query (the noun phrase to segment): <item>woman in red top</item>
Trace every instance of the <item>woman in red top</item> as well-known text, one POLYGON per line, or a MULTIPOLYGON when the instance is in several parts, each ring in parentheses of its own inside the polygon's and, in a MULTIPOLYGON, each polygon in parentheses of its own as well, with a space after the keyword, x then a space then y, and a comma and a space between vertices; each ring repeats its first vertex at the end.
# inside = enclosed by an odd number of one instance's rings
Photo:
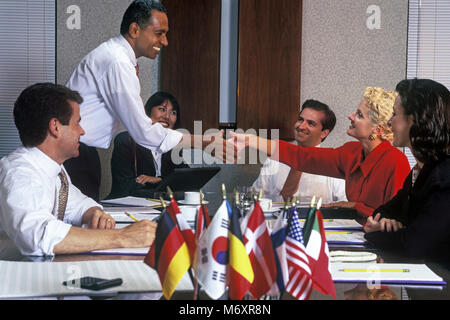
POLYGON ((348 136, 356 138, 359 142, 349 142, 338 148, 306 148, 283 141, 272 141, 251 135, 232 134, 237 140, 238 149, 248 146, 267 152, 274 159, 284 163, 300 171, 346 179, 346 195, 349 202, 339 202, 327 205, 330 207, 337 207, 354 208, 358 214, 364 217, 370 216, 375 208, 388 201, 394 196, 401 187, 410 170, 410 166, 405 155, 389 143, 393 137, 391 128, 388 124, 393 112, 393 107, 397 93, 379 88, 369 87, 365 90, 363 98, 355 112, 348 116, 351 123, 347 131, 348 136))

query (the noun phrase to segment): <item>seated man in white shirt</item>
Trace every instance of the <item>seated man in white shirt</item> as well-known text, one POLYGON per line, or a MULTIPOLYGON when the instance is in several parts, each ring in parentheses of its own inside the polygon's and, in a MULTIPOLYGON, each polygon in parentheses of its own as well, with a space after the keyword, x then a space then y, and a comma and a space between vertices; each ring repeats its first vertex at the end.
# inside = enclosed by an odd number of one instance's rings
MULTIPOLYGON (((259 176, 253 184, 253 187, 263 191, 263 197, 272 199, 275 202, 287 201, 291 197, 296 196, 301 202, 308 201, 315 195, 317 199, 322 198, 323 203, 326 204, 337 201, 347 201, 345 193, 345 180, 299 172, 282 163, 267 158, 263 165, 259 176)), ((295 143, 305 147, 320 147, 320 143, 324 141, 334 128, 336 121, 335 113, 325 104, 315 100, 306 100, 302 106, 301 111, 294 126, 295 143)))
MULTIPOLYGON (((137 0, 132 2, 124 14, 121 26, 120 35, 103 43, 84 57, 67 82, 67 88, 78 91, 85 101, 80 107, 81 111, 82 125, 87 133, 81 139, 80 156, 69 160, 64 164, 74 184, 87 195, 98 201, 101 176, 101 167, 99 158, 96 148, 108 149, 121 122, 136 143, 146 148, 159 153, 165 153, 171 150, 181 142, 187 147, 200 146, 204 149, 212 141, 220 148, 227 144, 220 133, 211 137, 196 136, 187 134, 183 135, 179 132, 168 128, 164 128, 160 123, 154 123, 146 116, 141 95, 137 59, 142 56, 154 60, 163 48, 169 44, 166 36, 169 29, 166 11, 162 4, 153 0, 137 0)), ((220 158, 222 153, 218 152, 215 157, 220 158)), ((233 149, 235 145, 229 144, 229 148, 233 149)), ((216 151, 209 146, 207 150, 216 151)))
POLYGON ((82 194, 70 181, 62 164, 65 160, 78 155, 79 139, 85 133, 80 124, 80 111, 79 104, 83 101, 78 93, 60 85, 44 83, 30 86, 21 93, 14 106, 14 118, 23 146, 0 160, 0 247, 12 253, 11 246, 24 255, 37 256, 86 252, 92 250, 125 247, 145 247, 151 245, 155 237, 156 223, 145 220, 133 224, 123 229, 115 229, 115 220, 104 211, 102 207, 90 198, 82 194), (9 243, 10 247, 3 245, 9 243))

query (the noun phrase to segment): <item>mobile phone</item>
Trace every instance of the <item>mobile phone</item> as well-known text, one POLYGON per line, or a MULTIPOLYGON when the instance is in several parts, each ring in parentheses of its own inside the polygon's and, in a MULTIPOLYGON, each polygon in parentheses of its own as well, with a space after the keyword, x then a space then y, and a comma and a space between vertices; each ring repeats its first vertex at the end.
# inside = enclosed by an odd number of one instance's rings
POLYGON ((70 287, 77 287, 85 289, 94 290, 101 290, 116 286, 120 286, 123 282, 121 278, 111 279, 107 279, 92 277, 86 276, 88 277, 83 277, 79 279, 75 279, 70 281, 65 281, 64 280, 63 285, 70 287))

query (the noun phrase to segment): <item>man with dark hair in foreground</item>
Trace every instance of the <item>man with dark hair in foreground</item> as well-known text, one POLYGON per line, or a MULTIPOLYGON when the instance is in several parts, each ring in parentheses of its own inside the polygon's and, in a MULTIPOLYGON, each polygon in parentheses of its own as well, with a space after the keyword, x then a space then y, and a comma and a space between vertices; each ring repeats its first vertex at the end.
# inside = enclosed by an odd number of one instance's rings
POLYGON ((62 164, 67 159, 78 156, 79 139, 85 133, 80 124, 80 104, 83 100, 78 93, 63 86, 49 83, 31 85, 21 93, 14 106, 14 118, 23 146, 0 160, 0 241, 12 241, 21 254, 37 256, 87 252, 94 250, 124 247, 145 247, 151 245, 155 237, 156 223, 145 220, 133 224, 126 228, 115 230, 115 220, 104 211, 100 205, 73 186, 62 164), (85 224, 89 228, 81 228, 85 224))

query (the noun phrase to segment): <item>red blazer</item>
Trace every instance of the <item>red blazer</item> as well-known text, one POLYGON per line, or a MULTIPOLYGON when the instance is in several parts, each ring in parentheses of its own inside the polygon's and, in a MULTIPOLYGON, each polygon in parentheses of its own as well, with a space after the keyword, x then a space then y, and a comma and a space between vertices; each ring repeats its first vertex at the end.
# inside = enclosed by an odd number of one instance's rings
POLYGON ((374 209, 390 200, 398 192, 411 169, 408 160, 404 154, 388 142, 383 142, 364 159, 362 146, 360 142, 349 142, 338 148, 306 148, 279 140, 279 148, 275 152, 272 158, 304 172, 346 179, 346 195, 349 202, 356 202, 355 209, 366 216, 370 216, 374 209))

